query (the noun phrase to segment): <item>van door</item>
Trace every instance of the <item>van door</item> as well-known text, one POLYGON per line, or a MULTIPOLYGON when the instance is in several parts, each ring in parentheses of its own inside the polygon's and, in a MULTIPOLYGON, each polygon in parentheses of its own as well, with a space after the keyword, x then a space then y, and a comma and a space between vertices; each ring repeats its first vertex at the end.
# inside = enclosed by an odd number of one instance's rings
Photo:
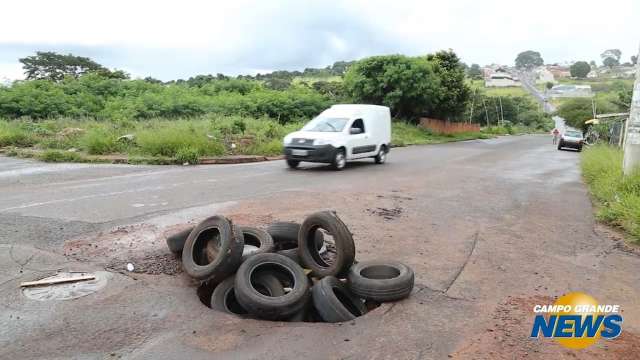
POLYGON ((357 119, 353 120, 349 128, 348 139, 347 143, 348 147, 348 158, 353 159, 371 156, 375 154, 376 145, 366 128, 365 123, 361 117, 357 119))

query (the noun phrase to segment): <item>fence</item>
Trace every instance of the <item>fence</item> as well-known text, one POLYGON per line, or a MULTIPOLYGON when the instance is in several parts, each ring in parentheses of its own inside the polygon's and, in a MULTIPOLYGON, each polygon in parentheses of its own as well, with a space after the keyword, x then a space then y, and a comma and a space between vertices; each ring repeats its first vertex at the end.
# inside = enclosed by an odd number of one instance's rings
POLYGON ((443 134, 451 134, 469 132, 480 132, 480 124, 470 123, 453 122, 436 119, 428 118, 420 118, 420 127, 430 130, 434 133, 443 134))

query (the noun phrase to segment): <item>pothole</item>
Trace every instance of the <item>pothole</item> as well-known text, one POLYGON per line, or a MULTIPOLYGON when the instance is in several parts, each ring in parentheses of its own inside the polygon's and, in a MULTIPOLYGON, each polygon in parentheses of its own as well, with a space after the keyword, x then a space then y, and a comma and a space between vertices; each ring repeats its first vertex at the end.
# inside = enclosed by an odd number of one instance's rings
POLYGON ((54 281, 68 280, 69 282, 49 284, 45 284, 36 286, 26 287, 22 289, 23 295, 30 299, 40 301, 69 300, 78 298, 92 294, 104 288, 112 276, 109 272, 101 271, 91 273, 85 272, 62 272, 52 276, 41 279, 39 281, 54 281), (93 276, 95 279, 76 281, 72 279, 79 279, 88 276, 93 276))
MULTIPOLYGON (((235 298, 235 296, 228 296, 226 300, 229 302, 226 307, 231 312, 220 311, 212 308, 211 303, 211 299, 213 292, 218 284, 213 284, 208 281, 204 281, 197 289, 197 294, 202 304, 211 310, 216 311, 230 315, 243 317, 244 318, 254 318, 245 311, 235 298)), ((290 322, 306 322, 313 323, 324 322, 313 305, 313 301, 310 299, 303 311, 283 321, 290 322)), ((381 303, 370 300, 365 300, 364 303, 367 312, 357 317, 367 316, 367 314, 382 305, 381 303)), ((269 321, 255 317, 256 320, 269 321)))

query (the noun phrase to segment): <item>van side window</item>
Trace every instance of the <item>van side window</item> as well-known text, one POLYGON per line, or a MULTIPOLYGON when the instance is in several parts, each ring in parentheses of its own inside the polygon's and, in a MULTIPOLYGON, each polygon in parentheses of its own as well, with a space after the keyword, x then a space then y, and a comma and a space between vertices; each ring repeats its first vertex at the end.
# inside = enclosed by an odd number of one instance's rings
POLYGON ((351 126, 351 128, 357 128, 361 129, 361 133, 365 133, 365 129, 363 120, 361 119, 356 119, 351 126))

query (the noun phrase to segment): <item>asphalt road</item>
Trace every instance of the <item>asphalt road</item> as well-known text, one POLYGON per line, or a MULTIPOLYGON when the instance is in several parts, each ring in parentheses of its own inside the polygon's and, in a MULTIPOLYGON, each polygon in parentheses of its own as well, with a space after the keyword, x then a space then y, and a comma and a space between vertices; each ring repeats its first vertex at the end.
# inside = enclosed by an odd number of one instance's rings
POLYGON ((543 106, 545 112, 552 113, 556 110, 555 106, 551 102, 547 101, 547 97, 536 87, 535 82, 535 74, 528 72, 522 71, 517 73, 517 74, 521 81, 522 86, 529 92, 533 95, 536 100, 543 106))
POLYGON ((555 150, 549 136, 522 136, 393 149, 386 165, 374 165, 372 160, 353 163, 340 173, 312 164, 292 172, 280 161, 251 164, 177 167, 73 164, 49 164, 0 156, 0 358, 120 358, 327 359, 518 358, 569 358, 635 357, 640 349, 640 256, 612 233, 595 224, 590 200, 580 177, 578 152, 555 150), (302 220, 307 213, 333 208, 350 228, 356 242, 357 260, 392 259, 408 263, 416 272, 416 286, 410 299, 383 305, 349 324, 268 322, 234 317, 204 307, 196 295, 197 284, 180 271, 179 261, 166 250, 163 236, 215 213, 223 213, 238 223, 263 226, 274 220, 302 220), (554 298, 570 291, 585 291, 603 303, 620 304, 624 310, 623 336, 611 341, 602 340, 586 352, 566 350, 550 340, 530 339, 533 304, 554 302, 554 298), (106 288, 76 300, 39 302, 25 298, 17 287, 21 281, 35 280, 58 270, 95 271, 108 269, 111 275, 106 288), (127 262, 134 264, 136 272, 124 271, 127 262))

